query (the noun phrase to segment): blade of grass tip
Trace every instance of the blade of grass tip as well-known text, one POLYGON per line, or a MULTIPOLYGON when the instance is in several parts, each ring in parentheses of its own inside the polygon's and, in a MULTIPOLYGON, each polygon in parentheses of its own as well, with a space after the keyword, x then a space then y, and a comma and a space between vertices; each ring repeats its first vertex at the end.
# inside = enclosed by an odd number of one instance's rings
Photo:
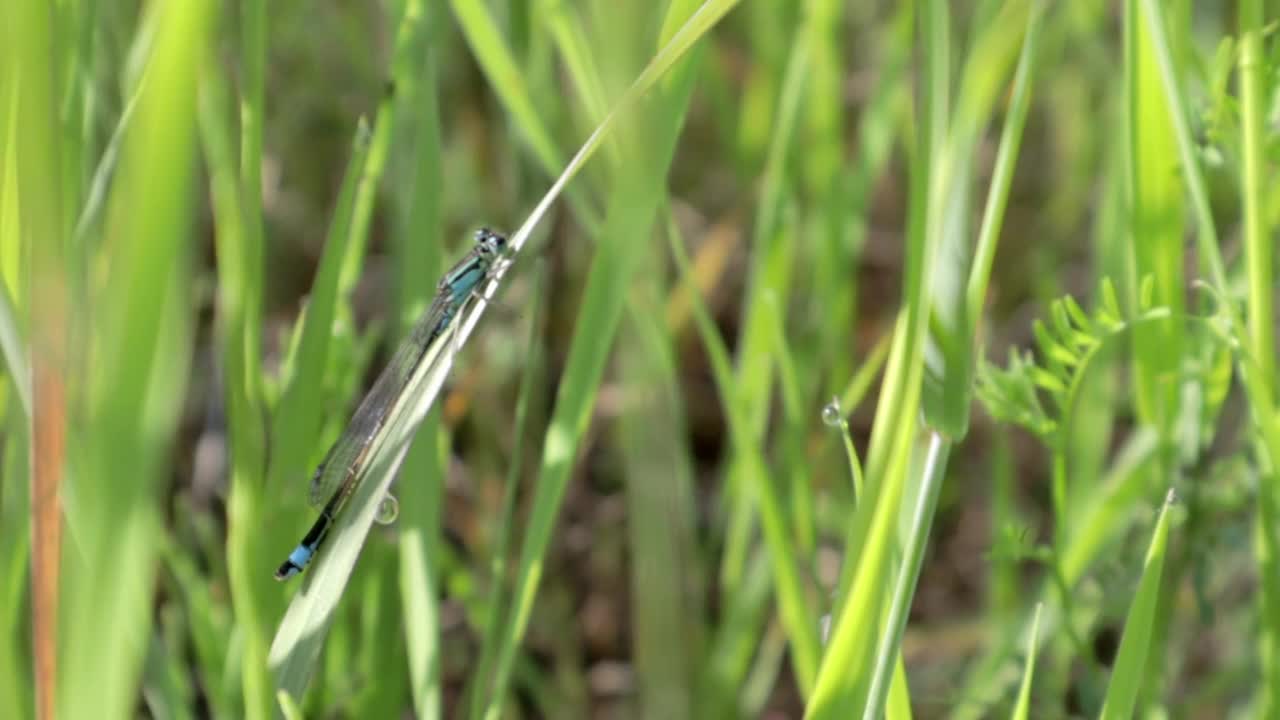
MULTIPOLYGON (((1169 530, 1169 510, 1178 500, 1171 489, 1160 511, 1145 561, 1142 575, 1126 620, 1103 707, 1099 717, 1103 720, 1115 720, 1132 717, 1137 697, 1147 670, 1147 652, 1161 586, 1161 577, 1166 553, 1169 530)), ((1155 672, 1159 671, 1160 664, 1157 657, 1155 672)))
POLYGON ((835 398, 822 409, 822 419, 824 424, 835 429, 840 433, 846 455, 846 459, 850 468, 854 502, 855 506, 861 494, 863 486, 863 478, 861 466, 856 449, 851 437, 848 424, 838 398, 835 398))
MULTIPOLYGON (((1058 582, 1072 588, 1097 560, 1107 541, 1126 528, 1135 503, 1142 502, 1159 448, 1158 435, 1151 427, 1145 426, 1128 438, 1103 480, 1096 484, 1090 497, 1084 499, 1071 524, 1073 531, 1068 537, 1068 545, 1058 553, 1057 566, 1050 571, 1059 577, 1046 578, 1034 596, 1042 603, 1046 603, 1041 618, 1040 644, 1073 632, 1070 624, 1079 621, 1072 617, 1063 617, 1058 582), (1068 623, 1065 633, 1057 624, 1068 623)), ((956 720, 975 720, 982 716, 983 703, 996 703, 1002 669, 1006 666, 1009 654, 1016 651, 1017 644, 1031 626, 1031 618, 1027 617, 1015 623, 1003 625, 989 652, 976 662, 961 685, 959 696, 976 700, 956 709, 956 720)))
POLYGON ((884 366, 891 346, 892 334, 881 335, 866 360, 850 380, 845 389, 839 397, 839 407, 846 413, 852 413, 861 403, 875 378, 884 366))
MULTIPOLYGON (((738 4, 739 0, 707 0, 672 33, 663 37, 669 39, 619 100, 613 109, 587 139, 516 232, 510 238, 509 245, 512 256, 516 255, 525 244, 552 204, 609 135, 624 112, 630 110, 686 52, 726 14, 738 4)), ((480 300, 466 314, 461 325, 460 342, 465 342, 487 306, 488 300, 499 286, 502 276, 511 267, 510 263, 498 270, 480 300)))
POLYGON ((1045 13, 1044 2, 1036 0, 1031 8, 1023 44, 1014 77, 1012 96, 1002 132, 967 286, 968 332, 975 339, 985 300, 996 249, 1001 230, 1014 171, 1016 166, 1031 95, 1031 87, 1035 76, 1040 30, 1045 13))
POLYGON ((429 30, 423 10, 423 0, 406 0, 397 28, 388 79, 378 106, 369 143, 369 152, 357 191, 352 217, 351 241, 340 272, 339 289, 344 298, 354 288, 364 257, 373 210, 397 125, 401 123, 400 112, 409 110, 396 102, 397 88, 415 86, 421 63, 420 49, 429 30))
POLYGON ((1034 673, 1036 657, 1038 653, 1038 638, 1040 623, 1043 607, 1043 603, 1037 603, 1027 645, 1027 656, 1022 680, 1016 704, 1011 716, 1011 720, 1026 720, 1029 716, 1031 687, 1034 673))
POLYGON ((306 475, 306 464, 313 453, 322 400, 316 394, 329 360, 333 322, 342 299, 340 279, 344 261, 356 241, 353 214, 360 181, 369 157, 371 135, 367 123, 361 117, 353 139, 351 156, 340 187, 319 267, 312 285, 292 363, 293 373, 284 380, 284 387, 275 411, 272 429, 271 476, 268 486, 272 491, 296 489, 298 498, 303 496, 303 484, 292 480, 306 475))
MULTIPOLYGON (((147 78, 144 70, 126 104, 95 169, 84 204, 81 209, 73 234, 73 247, 85 251, 91 233, 101 219, 102 212, 106 205, 107 192, 117 164, 119 151, 146 83, 147 78)), ((141 42, 150 36, 140 32, 136 41, 141 42)))

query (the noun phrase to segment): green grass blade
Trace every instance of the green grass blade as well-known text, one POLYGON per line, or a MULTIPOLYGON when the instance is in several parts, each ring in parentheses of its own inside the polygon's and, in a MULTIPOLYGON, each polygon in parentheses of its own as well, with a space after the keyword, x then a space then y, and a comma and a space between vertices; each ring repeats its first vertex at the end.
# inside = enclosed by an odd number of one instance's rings
POLYGON ((910 488, 916 498, 908 498, 910 512, 905 540, 902 544, 904 561, 899 566, 888 608, 885 624, 887 631, 882 634, 878 643, 866 707, 863 713, 864 719, 873 719, 881 716, 892 672, 901 666, 899 662, 901 640, 925 554, 952 443, 936 432, 931 432, 918 472, 911 474, 921 479, 910 488))
MULTIPOLYGON (((772 296, 785 307, 798 244, 788 231, 795 225, 782 223, 783 206, 790 183, 788 160, 796 136, 812 47, 809 40, 815 17, 810 15, 795 33, 783 80, 762 180, 762 187, 753 225, 751 258, 738 350, 737 386, 741 394, 739 398, 753 436, 758 437, 763 433, 773 388, 773 331, 768 320, 770 312, 764 298, 772 296)), ((746 487, 744 460, 735 459, 728 482, 731 507, 728 523, 730 530, 720 575, 726 587, 731 588, 742 574, 754 514, 753 501, 746 487)))
POLYGON ((896 527, 905 485, 910 444, 916 430, 916 416, 920 403, 924 349, 935 243, 927 225, 933 154, 940 151, 947 123, 937 116, 947 108, 948 48, 948 8, 936 0, 918 11, 926 58, 925 92, 915 153, 912 159, 904 307, 900 312, 877 411, 868 456, 866 490, 849 525, 832 632, 807 710, 807 718, 850 717, 863 713, 872 656, 881 625, 884 596, 892 577, 896 527))
MULTIPOLYGON (((934 149, 927 229, 940 260, 928 280, 931 301, 926 373, 922 401, 927 423, 957 441, 967 433, 973 390, 975 339, 970 318, 979 314, 984 297, 978 298, 978 304, 972 308, 964 274, 977 272, 980 266, 971 265, 971 219, 974 158, 977 146, 1015 57, 1015 51, 1028 28, 1029 2, 1022 0, 1007 1, 982 28, 966 61, 953 120, 945 144, 934 149)), ((1000 193, 1001 187, 993 184, 991 193, 1000 193)))
POLYGON ((999 236, 1004 223, 1004 217, 1030 101, 1032 83, 1035 77, 1042 20, 1046 12, 1042 2, 1036 1, 1030 12, 1024 40, 1013 82, 1012 97, 1001 137, 966 291, 966 306, 969 314, 968 327, 969 336, 976 338, 981 311, 986 297, 999 236))
MULTIPOLYGON (((1256 359, 1262 392, 1274 399, 1276 378, 1273 286, 1275 282, 1273 238, 1274 216, 1267 213, 1269 178, 1264 123, 1266 94, 1263 78, 1268 67, 1263 53, 1264 15, 1262 4, 1257 0, 1250 0, 1239 5, 1240 45, 1239 61, 1242 173, 1240 182, 1244 220, 1244 243, 1248 284, 1247 319, 1250 354, 1256 359)), ((1276 534, 1280 485, 1272 452, 1272 469, 1259 505, 1257 543, 1258 571, 1262 587, 1262 624, 1265 629, 1259 640, 1262 669, 1260 712, 1274 714, 1280 707, 1280 660, 1274 650, 1280 639, 1280 549, 1276 534)), ((1256 403, 1255 412, 1265 411, 1266 403, 1256 403)), ((1277 422, 1273 411, 1269 425, 1277 422)))
POLYGON ((11 405, 7 411, 6 426, 11 429, 6 434, 0 468, 5 478, 20 478, 20 481, 0 483, 0 588, 5 588, 0 594, 0 636, 10 640, 0 645, 0 713, 7 717, 34 717, 32 661, 28 648, 17 640, 29 624, 27 590, 24 580, 28 573, 30 556, 31 516, 28 451, 29 445, 29 420, 11 405))
POLYGON ((1161 672, 1163 664, 1161 657, 1152 659, 1152 669, 1148 671, 1148 647, 1151 641, 1151 632, 1161 589, 1161 578, 1165 562, 1169 531, 1169 510, 1178 500, 1171 489, 1159 514, 1144 564, 1143 573, 1127 617, 1103 707, 1100 716, 1101 720, 1119 720, 1133 717, 1137 698, 1148 672, 1161 672))
MULTIPOLYGON (((439 412, 430 412, 414 437, 401 472, 414 480, 401 486, 399 596, 402 609, 391 608, 390 613, 402 615, 410 691, 416 716, 425 720, 443 716, 442 649, 439 618, 441 561, 438 547, 448 460, 442 449, 439 412)), ((420 312, 431 302, 434 285, 427 278, 439 277, 443 243, 423 240, 443 237, 443 203, 444 175, 437 78, 438 62, 435 50, 426 51, 414 85, 397 87, 398 116, 408 120, 399 135, 414 149, 397 185, 399 202, 396 231, 397 274, 396 293, 402 332, 406 332, 420 312)), ((442 14, 427 6, 427 25, 432 26, 442 14)))
POLYGON ((368 159, 370 132, 362 119, 356 130, 351 155, 335 205, 324 252, 312 286, 293 358, 291 375, 284 379, 283 390, 273 416, 270 488, 304 497, 310 469, 307 464, 315 450, 315 437, 320 425, 321 398, 316 393, 329 362, 332 329, 341 301, 340 275, 343 263, 354 243, 353 213, 359 185, 368 159))
MULTIPOLYGON (((1161 87, 1150 28, 1141 19, 1137 0, 1126 4, 1126 69, 1128 96, 1128 131, 1130 215, 1134 269, 1122 288, 1130 313, 1138 308, 1139 279, 1154 279, 1156 303, 1182 310, 1184 289, 1182 249, 1184 216, 1182 180, 1175 171, 1174 130, 1170 109, 1174 102, 1161 87)), ((1180 323, 1170 321, 1138 329, 1133 336, 1135 394, 1138 412, 1143 421, 1157 425, 1165 435, 1171 434, 1178 410, 1180 388, 1174 383, 1160 381, 1178 371, 1184 339, 1180 323)))
POLYGON ((453 11, 475 57, 482 67, 494 91, 501 99, 532 150, 535 157, 549 175, 555 175, 563 166, 562 157, 550 132, 546 127, 538 113, 517 61, 503 39, 499 28, 486 3, 476 0, 450 0, 453 11))
POLYGON ((260 492, 265 474, 265 445, 262 401, 256 381, 248 377, 260 375, 261 317, 255 310, 261 303, 262 247, 244 225, 243 206, 228 124, 229 104, 222 78, 211 71, 202 78, 199 102, 199 120, 207 166, 216 226, 215 244, 220 278, 218 312, 231 456, 231 503, 235 519, 228 528, 228 568, 232 576, 233 599, 241 626, 246 629, 242 682, 246 713, 260 716, 270 705, 270 690, 266 679, 262 597, 266 580, 255 571, 263 523, 255 521, 261 511, 260 492))
POLYGON ((1043 604, 1037 604, 1032 622, 1027 645, 1027 653, 1023 676, 1016 704, 1011 715, 1011 720, 1027 720, 1029 716, 1032 681, 1034 673, 1036 656, 1038 651, 1038 637, 1043 604))
POLYGON ((6 215, 15 235, 3 239, 21 241, 9 247, 13 274, 27 284, 24 306, 30 315, 29 362, 32 388, 29 513, 30 543, 30 678, 35 716, 53 719, 66 711, 57 694, 65 690, 66 672, 58 663, 58 644, 65 631, 59 627, 65 572, 62 565, 63 516, 59 505, 66 502, 67 459, 65 454, 68 404, 63 380, 67 363, 68 283, 62 227, 65 201, 58 172, 65 152, 59 133, 58 78, 52 69, 59 63, 52 14, 42 2, 18 2, 7 15, 6 61, 18 70, 9 81, 15 88, 7 112, 15 141, 6 147, 5 163, 17 207, 9 207, 6 215), (18 267, 30 269, 16 274, 18 267))
POLYGON ((473 720, 481 718, 492 695, 491 681, 497 654, 501 647, 503 635, 509 631, 504 628, 504 615, 509 601, 507 587, 508 563, 517 498, 534 385, 543 370, 544 350, 540 340, 544 314, 545 266, 540 263, 536 269, 532 287, 533 304, 527 343, 527 358, 522 375, 512 431, 515 438, 503 496, 502 508, 496 522, 497 534, 493 544, 490 580, 492 589, 488 601, 484 636, 471 693, 470 716, 473 720))
POLYGON ((456 322, 427 349, 418 373, 391 413, 391 418, 375 440, 370 462, 325 542, 324 547, 302 578, 301 587, 288 607, 271 644, 268 661, 278 689, 300 699, 314 671, 328 629, 335 619, 334 614, 377 512, 408 451, 408 443, 432 406, 452 364, 457 332, 456 322))
POLYGON ((91 331, 92 370, 84 380, 85 412, 83 443, 73 449, 79 522, 68 556, 65 646, 77 650, 62 657, 65 682, 60 693, 59 718, 126 716, 136 709, 137 685, 147 649, 154 599, 152 594, 159 529, 157 486, 166 469, 188 374, 191 321, 187 287, 198 71, 204 61, 211 7, 205 2, 151 7, 157 15, 155 50, 149 60, 148 80, 124 145, 121 164, 112 186, 102 264, 112 269, 106 286, 95 286, 97 317, 91 331))
POLYGON ((356 192, 351 221, 351 242, 344 257, 339 279, 340 292, 344 297, 353 289, 366 255, 366 244, 380 185, 398 126, 402 125, 405 119, 399 116, 410 109, 397 102, 398 89, 403 88, 406 94, 413 96, 421 68, 422 53, 428 30, 423 0, 406 0, 397 24, 390 62, 389 79, 385 82, 374 121, 369 143, 369 154, 356 192))
POLYGON ((748 425, 748 416, 741 408, 740 394, 728 352, 700 295, 696 292, 689 261, 676 234, 672 231, 669 235, 673 257, 692 298, 691 308, 697 329, 711 361, 713 374, 722 403, 726 408, 726 417, 735 451, 742 463, 744 489, 751 493, 759 513, 773 575, 773 579, 784 626, 791 644, 792 661, 796 668, 797 680, 803 691, 811 686, 819 655, 817 632, 818 620, 808 605, 799 574, 784 505, 767 470, 767 465, 748 425))
MULTIPOLYGON (((589 414, 621 313, 637 248, 646 238, 663 195, 666 172, 691 89, 692 67, 686 64, 668 82, 661 97, 651 100, 650 111, 632 127, 647 133, 643 144, 650 154, 632 159, 636 163, 621 175, 611 197, 602 242, 593 260, 543 452, 543 461, 522 549, 508 628, 498 655, 494 691, 485 717, 497 716, 514 660, 516 645, 526 628, 541 575, 541 567, 578 444, 586 430, 589 414)), ((571 161, 551 189, 510 241, 517 252, 561 189, 612 130, 621 112, 632 112, 635 103, 733 3, 710 0, 698 8, 662 45, 661 49, 571 161)), ((464 326, 464 336, 484 308, 482 304, 464 326)))
MULTIPOLYGON (((506 108, 513 122, 525 139, 539 165, 552 178, 564 167, 561 151, 537 110, 514 55, 503 39, 500 30, 487 5, 479 0, 450 0, 454 13, 475 57, 484 71, 493 90, 506 108)), ((600 224, 597 216, 579 188, 568 188, 567 193, 570 206, 586 227, 594 229, 600 224)))

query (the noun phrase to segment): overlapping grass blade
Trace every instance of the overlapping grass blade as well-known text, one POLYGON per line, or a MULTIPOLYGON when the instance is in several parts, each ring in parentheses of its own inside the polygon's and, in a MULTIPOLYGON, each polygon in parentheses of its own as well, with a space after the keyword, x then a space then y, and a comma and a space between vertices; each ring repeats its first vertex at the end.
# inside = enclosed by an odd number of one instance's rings
POLYGON ((302 319, 299 336, 289 361, 284 365, 292 371, 283 379, 283 390, 273 414, 272 432, 271 487, 303 497, 308 470, 307 463, 314 452, 314 439, 319 427, 321 403, 315 389, 320 386, 328 361, 334 320, 343 299, 340 292, 340 271, 354 241, 353 211, 360 180, 364 174, 369 152, 370 131, 362 118, 357 126, 350 159, 339 191, 324 250, 302 319))
POLYGON ((408 442, 432 405, 451 366, 456 348, 457 326, 455 322, 426 351, 416 375, 408 384, 370 450, 371 460, 363 470, 363 476, 329 534, 324 547, 303 577, 301 587, 290 604, 272 642, 268 660, 278 688, 296 699, 301 697, 314 670, 328 628, 334 620, 334 612, 346 586, 382 499, 387 493, 408 449, 408 442))
MULTIPOLYGON (((1118 720, 1132 717, 1139 692, 1144 683, 1148 668, 1148 651, 1161 588, 1161 579, 1165 561, 1170 523, 1169 512, 1176 502, 1176 497, 1171 489, 1158 516, 1144 564, 1143 572, 1127 617, 1100 718, 1104 720, 1118 720)), ((1162 658, 1154 658, 1155 672, 1159 673, 1162 658)))
POLYGON ((930 204, 932 157, 942 151, 946 130, 949 38, 947 5, 935 0, 918 9, 925 54, 925 70, 917 145, 911 167, 911 197, 907 238, 907 258, 903 308, 900 312, 873 429, 867 465, 867 485, 848 530, 832 631, 807 710, 807 717, 854 717, 863 713, 870 679, 870 664, 881 625, 886 590, 891 580, 899 509, 905 488, 907 464, 920 401, 924 349, 935 240, 926 221, 930 204))
POLYGON ((921 458, 911 467, 910 478, 920 480, 912 482, 908 490, 915 497, 907 497, 904 501, 911 514, 904 519, 906 527, 905 538, 902 542, 903 561, 899 565, 886 613, 885 630, 878 641, 866 706, 862 714, 864 720, 880 717, 893 672, 904 672, 900 659, 900 645, 924 556, 952 443, 936 431, 929 434, 927 446, 916 449, 921 458))
POLYGON ((157 18, 155 46, 134 124, 129 128, 107 211, 103 266, 111 268, 108 286, 94 286, 96 320, 90 331, 91 370, 84 382, 85 423, 80 443, 71 444, 80 521, 72 533, 75 544, 68 556, 65 646, 78 651, 61 655, 64 683, 59 694, 59 718, 123 716, 135 709, 138 678, 148 643, 159 523, 156 487, 166 467, 187 378, 190 349, 190 303, 186 293, 198 68, 204 61, 211 9, 207 2, 151 7, 157 18))
MULTIPOLYGON (((636 166, 621 174, 606 216, 604 239, 592 264, 562 381, 544 448, 543 461, 519 566, 508 629, 498 655, 493 694, 485 717, 494 717, 499 712, 519 639, 524 635, 541 575, 541 567, 578 444, 583 435, 622 307, 637 245, 646 239, 663 193, 663 183, 690 92, 692 74, 687 64, 665 83, 663 98, 651 101, 665 111, 648 113, 632 127, 648 133, 644 145, 650 154, 635 158, 636 166)), ((556 196, 626 113, 636 113, 636 103, 735 2, 708 0, 691 13, 684 2, 672 5, 664 23, 660 49, 574 158, 511 240, 512 249, 519 250, 556 196)), ((463 325, 464 339, 485 307, 481 302, 463 325)))
POLYGON ((231 453, 231 511, 235 520, 228 528, 229 571, 233 576, 233 596, 242 626, 248 628, 242 666, 243 698, 247 714, 261 714, 271 701, 265 674, 264 611, 261 592, 263 579, 254 572, 255 543, 263 539, 258 518, 265 467, 265 428, 259 382, 260 366, 262 234, 247 230, 228 120, 230 115, 225 84, 216 71, 207 71, 201 81, 199 103, 199 122, 210 179, 210 191, 216 225, 215 245, 221 279, 218 312, 231 453))
POLYGON ((1040 621, 1043 605, 1037 603, 1027 643, 1027 656, 1017 702, 1011 715, 1011 720, 1025 720, 1029 717, 1031 689, 1035 666, 1035 662, 1039 647, 1038 640, 1040 621))
MULTIPOLYGON (((401 607, 390 612, 403 616, 404 642, 408 667, 407 678, 416 716, 425 720, 441 717, 444 702, 441 675, 443 656, 439 625, 440 563, 436 541, 439 537, 448 460, 442 449, 439 413, 432 411, 420 427, 411 443, 401 473, 415 480, 400 485, 400 531, 399 596, 401 607)), ((407 120, 396 141, 412 147, 397 183, 396 245, 397 267, 396 297, 402 331, 406 331, 413 320, 431 302, 434 286, 421 278, 438 276, 441 265, 442 243, 422 241, 426 238, 443 238, 443 207, 444 175, 437 77, 439 52, 429 47, 424 54, 415 85, 397 87, 398 112, 407 120)), ((424 8, 428 27, 434 26, 443 13, 430 5, 424 8)))
POLYGON ((546 276, 545 265, 538 264, 532 285, 534 298, 527 343, 527 358, 521 378, 512 431, 515 439, 512 449, 500 513, 496 522, 497 534, 493 544, 490 578, 491 589, 488 599, 482 644, 471 688, 469 717, 476 720, 481 718, 492 695, 491 681, 497 652, 505 633, 504 618, 509 602, 507 581, 512 532, 515 519, 516 502, 523 462, 525 440, 528 432, 530 407, 536 379, 543 370, 544 352, 540 339, 545 304, 546 276))
MULTIPOLYGON (((767 466, 759 447, 751 439, 751 430, 747 425, 747 414, 741 410, 740 394, 728 351, 700 297, 693 291, 691 308, 698 332, 709 355, 721 402, 727 408, 726 417, 735 451, 743 462, 744 489, 752 494, 759 513, 773 575, 773 582, 784 626, 791 644, 793 663, 797 665, 797 678, 802 688, 808 688, 813 678, 805 674, 815 671, 819 653, 817 633, 819 621, 808 604, 801 582, 783 503, 768 473, 767 466)), ((673 257, 687 287, 693 288, 691 269, 678 235, 669 233, 673 257)))

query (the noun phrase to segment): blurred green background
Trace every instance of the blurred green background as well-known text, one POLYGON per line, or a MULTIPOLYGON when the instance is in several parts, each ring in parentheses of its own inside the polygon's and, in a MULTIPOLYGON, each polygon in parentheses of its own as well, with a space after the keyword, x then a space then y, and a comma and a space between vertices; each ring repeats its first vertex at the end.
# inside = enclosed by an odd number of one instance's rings
POLYGON ((959 2, 484 0, 352 2, 10 0, 0 11, 0 337, 6 371, 0 401, 0 717, 1037 717, 1251 718, 1280 716, 1280 417, 1276 413, 1274 314, 1280 83, 1274 3, 982 0, 959 2), (532 232, 416 434, 396 482, 400 519, 373 529, 351 576, 276 583, 270 575, 316 516, 305 500, 311 473, 475 229, 532 232), (573 177, 545 215, 529 213, 567 167, 573 177), (580 169, 569 161, 603 122, 598 152, 580 169))

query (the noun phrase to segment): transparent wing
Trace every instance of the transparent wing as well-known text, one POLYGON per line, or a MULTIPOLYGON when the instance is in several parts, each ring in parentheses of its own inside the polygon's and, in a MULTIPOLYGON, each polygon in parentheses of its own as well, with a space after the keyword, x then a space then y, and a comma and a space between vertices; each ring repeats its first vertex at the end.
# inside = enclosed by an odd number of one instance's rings
POLYGON ((385 425, 397 401, 404 392, 418 365, 433 341, 443 333, 457 313, 459 303, 455 293, 442 289, 402 343, 360 404, 342 434, 330 449, 312 476, 309 499, 313 506, 323 506, 338 490, 348 494, 360 474, 359 469, 367 460, 368 452, 379 432, 385 425))

